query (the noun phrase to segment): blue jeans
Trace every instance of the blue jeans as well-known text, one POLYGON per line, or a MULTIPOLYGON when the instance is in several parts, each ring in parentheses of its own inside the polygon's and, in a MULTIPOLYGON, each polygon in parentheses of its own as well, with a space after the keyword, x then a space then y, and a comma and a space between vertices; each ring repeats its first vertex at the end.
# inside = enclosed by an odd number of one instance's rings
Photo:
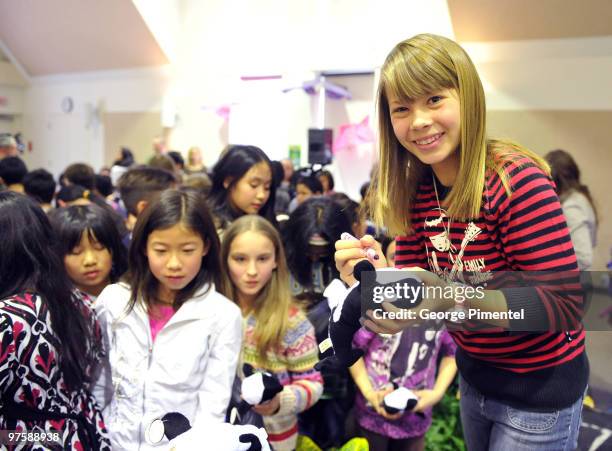
POLYGON ((546 450, 557 451, 574 450, 577 446, 577 442, 581 421, 583 396, 572 405, 562 410, 547 412, 534 412, 512 408, 506 404, 486 397, 460 377, 460 411, 465 441, 468 451, 478 451, 483 450, 500 451, 542 451, 546 450))

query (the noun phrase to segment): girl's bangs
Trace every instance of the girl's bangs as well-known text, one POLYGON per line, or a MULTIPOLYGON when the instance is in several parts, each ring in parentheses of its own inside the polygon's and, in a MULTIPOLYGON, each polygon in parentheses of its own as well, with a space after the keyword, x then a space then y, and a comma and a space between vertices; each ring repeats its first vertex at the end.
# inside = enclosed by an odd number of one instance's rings
POLYGON ((85 234, 87 229, 82 229, 79 225, 72 223, 65 223, 60 226, 58 240, 60 243, 61 248, 64 255, 72 253, 72 250, 79 245, 84 232, 85 234))
POLYGON ((419 97, 427 95, 443 89, 457 88, 456 75, 437 58, 430 54, 411 48, 400 48, 389 58, 382 71, 382 82, 387 96, 392 95, 402 101, 411 101, 419 97))
POLYGON ((90 226, 82 232, 87 233, 90 243, 94 244, 95 243, 101 244, 105 248, 109 249, 110 247, 109 243, 106 243, 105 241, 106 236, 102 230, 94 230, 94 226, 90 226))

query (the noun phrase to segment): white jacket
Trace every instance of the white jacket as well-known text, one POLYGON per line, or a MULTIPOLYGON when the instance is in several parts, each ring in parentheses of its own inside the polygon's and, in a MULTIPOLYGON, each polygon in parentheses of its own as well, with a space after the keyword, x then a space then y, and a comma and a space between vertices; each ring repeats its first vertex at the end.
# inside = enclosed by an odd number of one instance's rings
MULTIPOLYGON (((156 448, 147 442, 145 434, 148 425, 155 419, 171 411, 181 412, 194 426, 200 421, 223 421, 230 396, 242 342, 242 318, 238 306, 211 288, 205 295, 203 289, 180 307, 152 341, 148 315, 139 303, 127 317, 124 312, 130 296, 130 288, 124 284, 113 284, 105 288, 98 298, 95 306, 109 350, 109 358, 98 372, 94 393, 103 410, 104 417, 114 450, 144 450, 156 448)), ((156 446, 168 446, 166 439, 156 446)))
POLYGON ((597 223, 595 213, 587 197, 579 191, 573 190, 562 200, 562 208, 564 213, 577 260, 579 270, 586 271, 590 269, 592 265, 593 255, 593 249, 596 245, 597 223))

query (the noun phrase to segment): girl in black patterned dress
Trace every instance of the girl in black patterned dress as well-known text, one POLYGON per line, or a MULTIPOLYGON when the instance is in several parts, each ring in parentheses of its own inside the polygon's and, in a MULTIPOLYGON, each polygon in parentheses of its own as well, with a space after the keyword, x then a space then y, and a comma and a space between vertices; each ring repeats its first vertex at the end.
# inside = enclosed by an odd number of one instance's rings
POLYGON ((102 357, 100 329, 88 299, 74 293, 57 250, 57 242, 45 213, 31 200, 25 196, 10 192, 0 192, 0 234, 2 241, 0 262, 0 429, 28 433, 23 440, 13 442, 8 449, 95 450, 109 450, 110 446, 101 413, 89 389, 92 369, 102 357))

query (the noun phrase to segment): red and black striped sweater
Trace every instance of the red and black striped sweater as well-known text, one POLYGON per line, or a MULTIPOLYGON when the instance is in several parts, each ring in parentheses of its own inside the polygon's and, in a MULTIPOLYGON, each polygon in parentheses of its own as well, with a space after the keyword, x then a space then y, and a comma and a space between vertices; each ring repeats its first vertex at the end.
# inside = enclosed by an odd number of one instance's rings
MULTIPOLYGON (((468 282, 481 282, 487 279, 487 272, 508 271, 578 271, 575 254, 558 198, 548 177, 530 160, 525 158, 509 164, 506 168, 511 188, 510 198, 496 173, 488 176, 479 217, 470 221, 451 220, 438 206, 432 178, 427 177, 418 187, 411 217, 414 234, 397 238, 396 267, 416 266, 468 282), (450 229, 450 241, 446 238, 450 229)), ((504 331, 456 332, 452 334, 458 345, 457 362, 462 377, 485 395, 521 408, 539 410, 559 409, 571 405, 583 394, 588 380, 588 365, 584 345, 585 333, 582 328, 564 333, 567 316, 580 307, 581 298, 536 287, 503 290, 509 309, 516 311, 524 309, 526 317, 544 317, 548 323, 545 333, 521 333, 504 331)), ((437 181, 440 202, 448 190, 437 181)))

